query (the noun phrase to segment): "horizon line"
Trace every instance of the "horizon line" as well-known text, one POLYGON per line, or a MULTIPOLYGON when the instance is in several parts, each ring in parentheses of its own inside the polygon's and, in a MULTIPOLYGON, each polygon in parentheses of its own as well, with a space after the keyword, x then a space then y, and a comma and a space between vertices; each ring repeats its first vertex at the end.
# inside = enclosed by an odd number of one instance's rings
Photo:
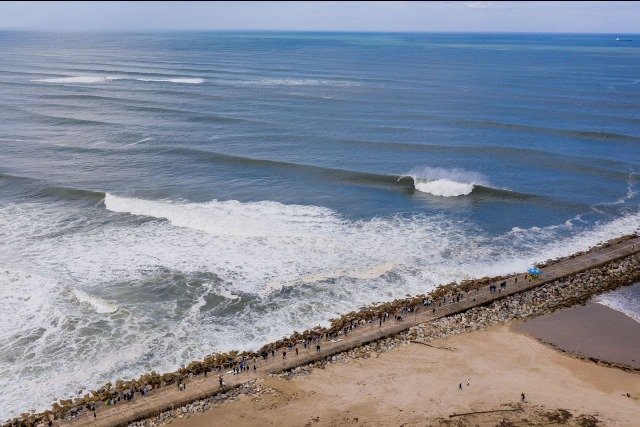
POLYGON ((159 32, 163 33, 172 32, 261 32, 284 33, 333 33, 356 34, 513 34, 536 34, 559 35, 640 35, 640 31, 636 32, 622 32, 618 33, 606 32, 559 32, 537 31, 505 31, 497 30, 493 31, 481 30, 471 31, 463 30, 353 30, 304 29, 195 29, 179 28, 171 29, 167 28, 149 29, 133 29, 117 28, 109 29, 87 28, 66 28, 53 27, 49 28, 0 28, 0 32, 82 32, 105 33, 150 33, 159 32))

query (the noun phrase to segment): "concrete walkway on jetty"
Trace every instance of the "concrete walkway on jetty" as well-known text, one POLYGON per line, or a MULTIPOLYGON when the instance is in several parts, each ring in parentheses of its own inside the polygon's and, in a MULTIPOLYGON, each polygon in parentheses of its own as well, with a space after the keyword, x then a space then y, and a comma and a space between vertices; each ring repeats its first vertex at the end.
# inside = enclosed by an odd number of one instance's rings
POLYGON ((286 359, 282 355, 282 349, 272 357, 256 360, 257 370, 236 375, 224 374, 225 387, 219 387, 219 375, 212 371, 207 377, 199 375, 185 381, 186 389, 181 391, 174 385, 154 390, 148 395, 143 397, 138 395, 131 401, 98 408, 95 420, 91 412, 87 412, 72 420, 64 420, 56 421, 56 425, 67 426, 86 425, 106 427, 127 425, 128 423, 148 418, 165 411, 183 406, 194 401, 208 397, 253 379, 264 377, 272 373, 278 373, 322 359, 360 346, 364 344, 395 335, 419 324, 468 310, 473 307, 487 304, 514 294, 524 292, 556 280, 571 276, 589 269, 598 267, 640 252, 640 236, 606 247, 597 247, 581 255, 558 262, 543 269, 543 273, 539 279, 528 281, 524 274, 513 275, 506 280, 507 285, 499 291, 489 292, 488 286, 483 289, 463 294, 463 299, 458 302, 449 301, 441 306, 422 307, 416 312, 410 313, 400 321, 395 320, 392 313, 387 321, 380 326, 377 321, 360 326, 337 339, 323 339, 308 346, 305 350, 302 345, 298 345, 299 354, 295 355, 295 350, 287 349, 286 359), (316 344, 320 344, 320 352, 316 348, 316 344))

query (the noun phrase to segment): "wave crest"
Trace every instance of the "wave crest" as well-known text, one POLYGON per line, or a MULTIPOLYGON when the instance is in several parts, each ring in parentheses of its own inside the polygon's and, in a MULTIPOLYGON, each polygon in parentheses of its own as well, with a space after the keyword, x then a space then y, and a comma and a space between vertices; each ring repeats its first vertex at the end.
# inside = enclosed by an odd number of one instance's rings
POLYGON ((174 226, 196 230, 217 236, 254 237, 278 237, 307 236, 311 228, 320 228, 329 224, 337 224, 341 222, 330 209, 315 206, 287 205, 271 201, 241 203, 235 200, 225 201, 213 200, 205 203, 181 202, 120 197, 107 193, 104 199, 105 207, 111 211, 168 220, 174 226))
POLYGON ((402 177, 412 177, 415 189, 421 192, 443 197, 454 197, 468 195, 474 190, 476 184, 487 185, 487 180, 485 176, 480 173, 456 168, 451 169, 423 167, 413 169, 402 177))
POLYGON ((418 179, 414 179, 414 183, 415 187, 418 191, 427 193, 438 196, 447 197, 455 197, 470 194, 474 188, 474 184, 470 183, 462 183, 445 179, 440 179, 432 181, 425 181, 418 179))
POLYGON ((70 76, 47 78, 33 80, 36 82, 63 84, 67 83, 86 84, 103 83, 118 80, 131 80, 145 82, 164 82, 182 84, 200 84, 204 82, 204 79, 196 77, 144 77, 136 78, 123 75, 122 76, 115 75, 111 76, 70 76))
POLYGON ((53 83, 78 83, 82 84, 101 83, 111 80, 117 79, 112 77, 94 76, 71 76, 65 77, 47 78, 34 80, 38 82, 53 83))
POLYGON ((137 78, 136 81, 153 82, 165 82, 185 84, 200 84, 204 82, 204 79, 200 78, 137 78))
POLYGON ((104 314, 112 313, 116 312, 120 308, 115 304, 98 298, 78 289, 74 289, 73 292, 76 299, 81 302, 89 304, 97 313, 104 314))

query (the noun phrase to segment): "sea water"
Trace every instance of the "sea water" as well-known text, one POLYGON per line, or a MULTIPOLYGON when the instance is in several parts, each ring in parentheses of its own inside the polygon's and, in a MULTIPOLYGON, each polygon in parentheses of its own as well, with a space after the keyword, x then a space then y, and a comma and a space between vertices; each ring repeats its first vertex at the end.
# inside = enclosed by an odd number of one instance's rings
MULTIPOLYGON (((637 231, 640 225, 640 46, 635 42, 620 44, 610 35, 368 34, 266 32, 102 33, 0 32, 0 390, 0 420, 49 406, 55 398, 72 397, 119 378, 129 379, 150 370, 167 371, 216 351, 257 348, 296 330, 327 324, 330 318, 372 303, 424 292, 450 280, 523 271, 534 262, 566 255, 614 237, 637 231)), ((638 317, 637 295, 613 294, 608 304, 638 317)))

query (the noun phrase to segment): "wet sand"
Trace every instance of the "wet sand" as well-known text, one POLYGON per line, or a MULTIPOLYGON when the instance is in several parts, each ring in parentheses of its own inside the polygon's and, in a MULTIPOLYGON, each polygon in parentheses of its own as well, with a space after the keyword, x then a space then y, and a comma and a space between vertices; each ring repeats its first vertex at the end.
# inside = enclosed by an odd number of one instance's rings
POLYGON ((579 425, 579 416, 593 416, 603 425, 628 426, 638 425, 640 418, 640 374, 595 364, 560 353, 511 327, 503 325, 488 330, 458 335, 430 342, 431 346, 415 343, 365 359, 352 359, 345 363, 335 363, 289 380, 271 377, 264 383, 278 393, 243 397, 220 405, 209 411, 190 415, 188 419, 174 420, 172 425, 198 427, 224 425, 242 426, 265 425, 291 426, 316 425, 445 425, 450 422, 466 425, 495 425, 504 420, 518 424, 548 424, 559 407, 572 414, 567 425, 579 425), (475 411, 501 411, 481 414, 453 415, 475 411), (520 403, 521 393, 525 393, 526 402, 520 403))
POLYGON ((518 330, 541 340, 562 350, 582 357, 595 359, 616 365, 640 370, 640 323, 622 313, 600 304, 591 302, 583 306, 576 306, 547 315, 531 319, 516 326, 518 330))

